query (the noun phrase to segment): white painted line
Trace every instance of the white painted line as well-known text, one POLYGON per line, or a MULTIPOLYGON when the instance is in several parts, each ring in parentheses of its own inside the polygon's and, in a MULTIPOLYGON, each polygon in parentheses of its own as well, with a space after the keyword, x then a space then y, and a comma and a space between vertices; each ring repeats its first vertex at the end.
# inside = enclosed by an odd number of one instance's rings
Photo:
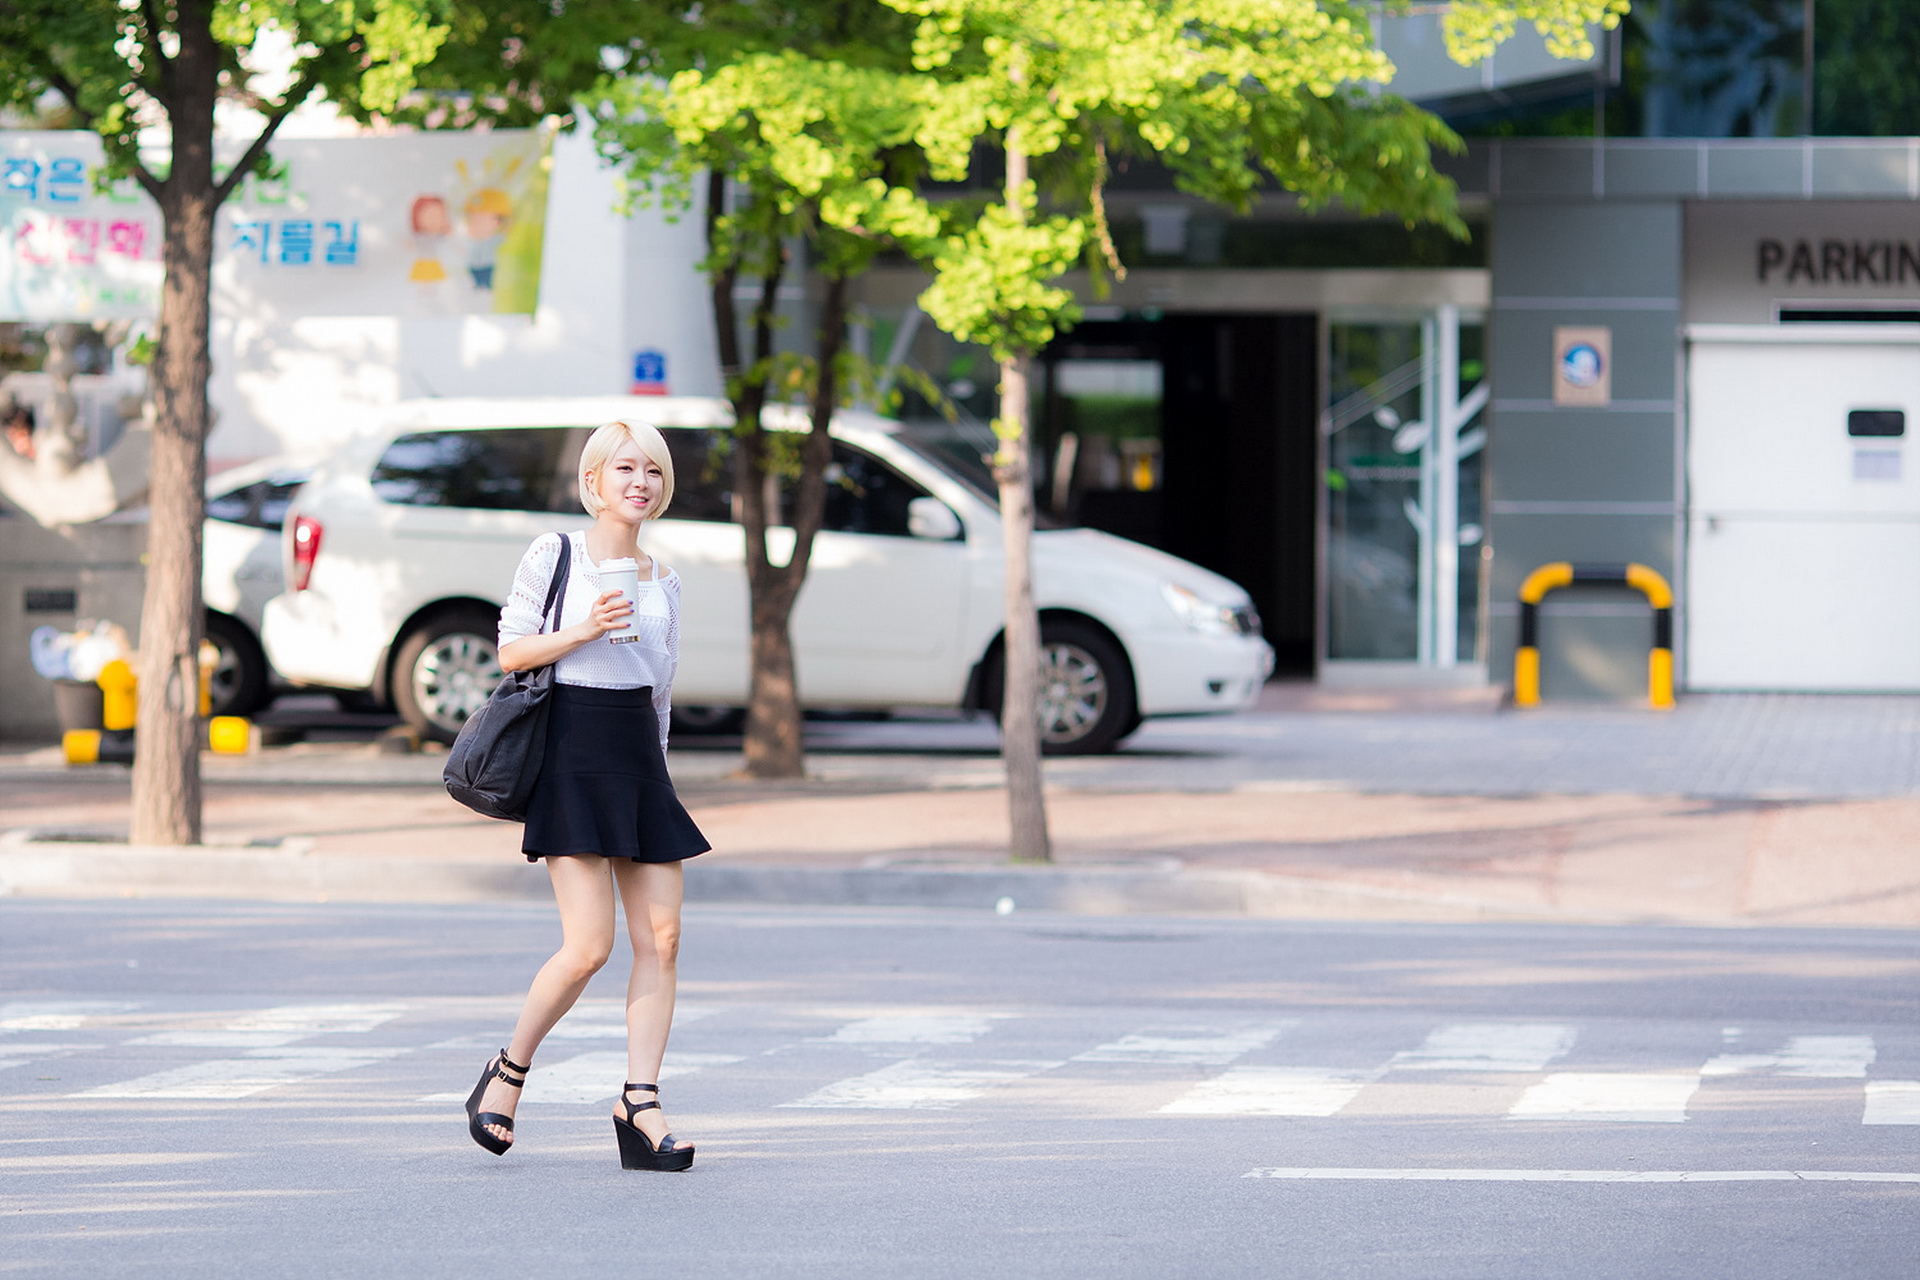
POLYGON ((95 1017, 130 1011, 142 1007, 135 1003, 104 1001, 53 1001, 49 1002, 11 1002, 0 1005, 0 1033, 47 1030, 70 1030, 79 1028, 95 1017))
POLYGON ((1874 1039, 1868 1035, 1817 1035, 1791 1037, 1781 1054, 1781 1074, 1790 1077, 1841 1079, 1864 1079, 1877 1054, 1874 1039))
POLYGON ((1511 1117, 1620 1122, 1678 1123, 1685 1121, 1687 1104, 1701 1081, 1697 1074, 1653 1073, 1554 1073, 1529 1088, 1508 1112, 1511 1117))
POLYGON ((263 1049, 283 1047, 307 1038, 307 1033, 258 1030, 240 1030, 229 1028, 169 1030, 131 1039, 125 1043, 135 1046, 248 1049, 263 1049))
POLYGON ((838 1081, 796 1101, 778 1105, 790 1108, 864 1109, 902 1110, 909 1109, 950 1109, 975 1098, 993 1086, 1006 1084, 1063 1065, 1057 1062, 1023 1061, 942 1062, 909 1058, 864 1075, 838 1081))
POLYGON ((70 1053, 101 1048, 99 1044, 77 1044, 34 1042, 6 1042, 5 1053, 9 1055, 21 1055, 0 1058, 0 1070, 8 1070, 58 1058, 70 1053))
MULTIPOLYGON (((538 1105, 587 1105, 612 1102, 624 1081, 627 1061, 624 1050, 591 1052, 550 1064, 536 1063, 524 1088, 523 1103, 538 1105)), ((739 1055, 668 1052, 659 1073, 661 1081, 682 1078, 705 1067, 727 1065, 742 1060, 739 1055)), ((464 1102, 469 1092, 444 1092, 421 1096, 417 1101, 431 1103, 464 1102)))
POLYGON ((1008 1014, 948 1014, 906 1013, 867 1018, 842 1026, 823 1040, 834 1043, 873 1044, 958 1044, 969 1043, 990 1031, 994 1022, 1017 1016, 1008 1014))
POLYGON ((282 1006, 240 1016, 212 1026, 162 1031, 127 1041, 134 1046, 207 1048, 268 1049, 285 1046, 314 1035, 368 1032, 400 1016, 408 1008, 403 1004, 318 1004, 282 1006))
POLYGON ((1433 1031, 1419 1049, 1396 1054, 1389 1065, 1392 1070, 1443 1070, 1509 1072, 1534 1072, 1542 1070, 1552 1061, 1567 1054, 1575 1042, 1576 1028, 1562 1024, 1485 1024, 1478 1023, 1444 1026, 1433 1031))
POLYGON ((1724 1054, 1711 1059, 1703 1066, 1702 1075, 1719 1077, 1767 1072, 1787 1077, 1835 1079, 1864 1079, 1877 1054, 1874 1039, 1868 1035, 1811 1035, 1791 1037, 1780 1051, 1772 1054, 1724 1054))
POLYGON ((1249 1066, 1233 1068, 1225 1074, 1203 1082, 1159 1110, 1164 1115, 1259 1115, 1312 1117, 1331 1117, 1346 1107, 1380 1073, 1310 1068, 1249 1066))
POLYGON ((1920 1173, 1856 1171, 1713 1170, 1671 1171, 1649 1170, 1476 1169, 1410 1168, 1256 1168, 1241 1176, 1248 1178, 1316 1180, 1608 1183, 1843 1182, 1920 1184, 1920 1173))
POLYGON ((409 1051, 404 1049, 346 1048, 265 1050, 245 1058, 206 1061, 72 1094, 77 1098, 149 1098, 233 1101, 278 1087, 357 1069, 409 1051))
POLYGON ((1265 1046, 1294 1023, 1290 1021, 1281 1024, 1224 1031, 1217 1029, 1171 1029, 1155 1032, 1132 1034, 1077 1055, 1073 1061, 1135 1063, 1164 1063, 1182 1065, 1225 1066, 1248 1052, 1265 1046))
POLYGON ((578 1022, 563 1019, 548 1032, 547 1040, 594 1039, 624 1040, 628 1034, 624 1023, 578 1022))
POLYGON ((406 1011, 407 1005, 399 1003, 337 1003, 332 1004, 292 1005, 267 1009, 231 1020, 225 1026, 230 1030, 290 1033, 304 1035, 368 1032, 394 1019, 406 1011))
POLYGON ((1866 1101, 1862 1123, 1866 1125, 1907 1125, 1920 1124, 1920 1081, 1902 1080, 1874 1080, 1865 1085, 1866 1101))

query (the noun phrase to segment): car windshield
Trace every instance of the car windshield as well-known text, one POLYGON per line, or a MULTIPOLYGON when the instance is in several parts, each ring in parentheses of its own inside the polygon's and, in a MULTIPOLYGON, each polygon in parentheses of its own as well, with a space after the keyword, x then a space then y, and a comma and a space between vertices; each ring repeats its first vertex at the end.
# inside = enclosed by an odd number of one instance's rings
MULTIPOLYGON (((999 504, 998 490, 990 460, 997 447, 997 440, 990 428, 976 422, 951 422, 935 419, 902 423, 894 438, 904 446, 962 484, 997 511, 999 504)), ((1065 527, 1062 521, 1049 515, 1036 503, 1034 510, 1035 527, 1045 529, 1065 527)))

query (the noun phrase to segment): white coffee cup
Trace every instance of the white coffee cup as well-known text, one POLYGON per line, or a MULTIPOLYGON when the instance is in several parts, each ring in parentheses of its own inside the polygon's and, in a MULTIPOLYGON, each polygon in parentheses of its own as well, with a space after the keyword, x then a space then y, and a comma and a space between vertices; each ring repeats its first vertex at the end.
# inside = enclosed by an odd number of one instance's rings
POLYGON ((639 574, 636 560, 629 558, 617 558, 600 562, 599 575, 602 591, 620 590, 632 611, 626 619, 624 629, 612 631, 608 635, 609 642, 617 644, 636 641, 640 638, 634 624, 637 619, 639 574))

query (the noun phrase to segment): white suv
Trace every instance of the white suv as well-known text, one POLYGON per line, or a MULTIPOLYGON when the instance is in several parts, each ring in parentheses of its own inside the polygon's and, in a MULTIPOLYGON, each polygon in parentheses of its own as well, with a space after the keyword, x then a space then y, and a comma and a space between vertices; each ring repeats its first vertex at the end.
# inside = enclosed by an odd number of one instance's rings
MULTIPOLYGON (((645 527, 644 546, 681 574, 685 597, 675 711, 719 721, 746 702, 750 626, 742 528, 734 519, 726 403, 707 399, 607 397, 506 401, 425 400, 396 407, 379 428, 318 466, 287 514, 287 591, 267 604, 263 636, 272 665, 288 680, 386 698, 421 732, 447 742, 497 683, 496 622, 519 558, 538 533, 588 525, 577 499, 576 457, 593 426, 624 417, 660 426, 674 454, 677 490, 667 517, 645 527)), ((836 418, 827 514, 792 621, 800 688, 808 707, 858 710, 921 707, 998 709, 1003 614, 1001 521, 978 441, 851 411, 836 418)), ((1274 661, 1246 592, 1226 579, 1172 556, 1089 529, 1039 530, 1032 547, 1045 662, 1043 734, 1049 752, 1105 752, 1148 717, 1228 712, 1251 707, 1274 661)), ((771 409, 769 426, 803 428, 799 410, 771 409)))

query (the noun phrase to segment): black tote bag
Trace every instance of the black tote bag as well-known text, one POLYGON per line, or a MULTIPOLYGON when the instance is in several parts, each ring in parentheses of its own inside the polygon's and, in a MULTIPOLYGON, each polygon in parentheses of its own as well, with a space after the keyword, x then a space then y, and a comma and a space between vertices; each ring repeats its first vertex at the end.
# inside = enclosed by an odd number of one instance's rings
MULTIPOLYGON (((553 663, 538 668, 507 673, 485 704, 466 721, 450 750, 442 779, 454 800, 485 816, 524 823, 544 754, 548 708, 554 677, 553 663)), ((570 539, 562 532, 558 559, 542 615, 542 632, 547 629, 550 617, 557 627, 556 601, 562 599, 570 568, 570 539)))

